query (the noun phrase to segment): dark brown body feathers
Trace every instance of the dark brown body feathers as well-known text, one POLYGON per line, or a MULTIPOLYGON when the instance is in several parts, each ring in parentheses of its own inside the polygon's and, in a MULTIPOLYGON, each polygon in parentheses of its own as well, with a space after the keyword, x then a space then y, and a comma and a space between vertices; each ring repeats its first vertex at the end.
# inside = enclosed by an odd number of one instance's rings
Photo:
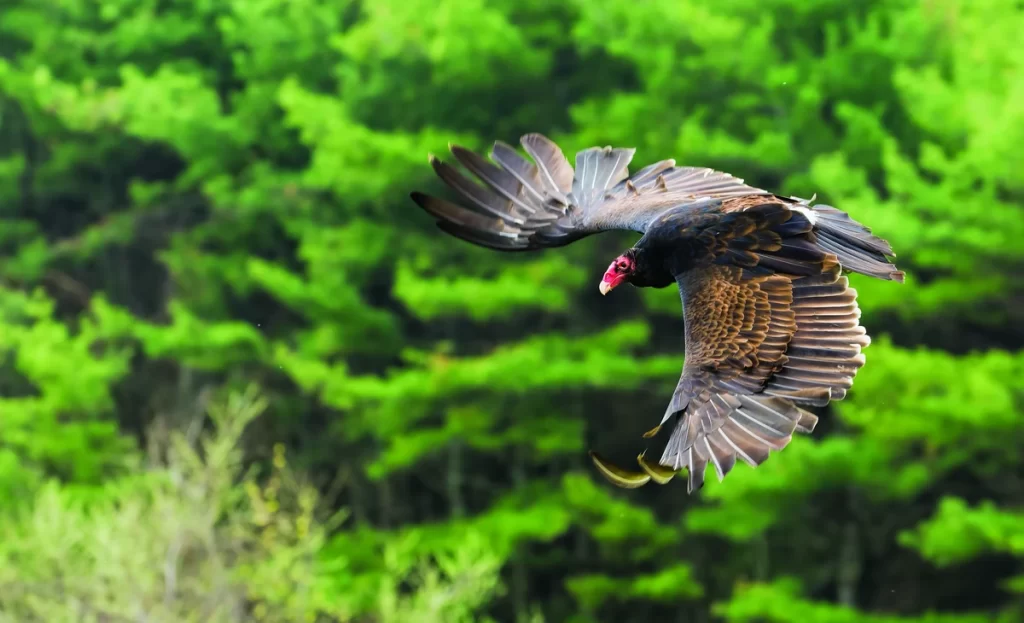
POLYGON ((663 287, 676 282, 682 299, 686 349, 681 376, 660 425, 643 436, 652 439, 669 423, 669 436, 656 464, 638 456, 639 472, 626 471, 591 453, 598 470, 618 486, 637 487, 651 480, 663 484, 684 468, 688 471, 688 492, 701 488, 708 463, 722 480, 739 459, 755 467, 791 441, 793 432, 812 432, 818 419, 806 409, 844 398, 864 360, 861 350, 871 342, 860 322, 857 295, 842 272, 856 272, 885 280, 903 282, 890 245, 839 209, 754 188, 726 173, 662 161, 628 174, 633 149, 591 148, 577 153, 575 170, 555 144, 539 134, 529 134, 520 141, 534 160, 532 164, 508 146, 496 142, 491 163, 461 147, 451 148, 457 159, 485 185, 480 186, 431 156, 431 163, 443 181, 463 196, 462 205, 418 193, 411 195, 418 205, 434 216, 442 229, 469 242, 498 250, 522 251, 561 246, 593 233, 624 228, 644 234, 630 252, 637 261, 632 283, 641 287, 663 287))

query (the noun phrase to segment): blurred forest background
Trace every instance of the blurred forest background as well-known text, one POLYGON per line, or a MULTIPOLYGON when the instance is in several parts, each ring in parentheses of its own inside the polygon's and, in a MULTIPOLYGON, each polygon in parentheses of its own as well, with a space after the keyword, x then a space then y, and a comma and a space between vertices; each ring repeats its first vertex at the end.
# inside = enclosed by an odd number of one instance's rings
POLYGON ((374 0, 5 0, 0 15, 0 621, 122 621, 585 622, 962 623, 1024 620, 1024 116, 1024 7, 1019 0, 374 0), (676 290, 597 292, 603 269, 635 236, 604 235, 559 250, 513 256, 477 249, 441 234, 407 196, 412 188, 440 193, 426 154, 446 155, 449 140, 480 150, 530 131, 546 132, 570 153, 593 144, 637 147, 634 169, 663 158, 730 171, 755 185, 837 205, 891 241, 909 278, 905 286, 854 276, 873 343, 850 398, 830 408, 812 437, 800 437, 756 471, 743 466, 689 498, 683 480, 626 492, 607 485, 588 463, 588 447, 628 465, 664 409, 682 364, 682 322, 676 290))

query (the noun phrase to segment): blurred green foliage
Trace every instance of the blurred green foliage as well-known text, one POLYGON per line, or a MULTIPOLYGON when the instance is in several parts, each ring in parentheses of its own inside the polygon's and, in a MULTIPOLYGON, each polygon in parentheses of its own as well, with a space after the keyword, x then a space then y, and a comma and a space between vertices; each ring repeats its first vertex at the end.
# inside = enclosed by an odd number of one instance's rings
POLYGON ((354 0, 9 0, 0 15, 0 621, 536 621, 1009 622, 1024 618, 1024 473, 1019 451, 1024 439, 1024 215, 1024 8, 1014 0, 662 0, 361 2, 354 0), (597 144, 637 147, 636 167, 665 158, 727 170, 759 186, 840 206, 892 242, 909 277, 905 287, 853 277, 874 343, 850 397, 827 411, 818 429, 753 471, 744 466, 690 498, 679 483, 625 492, 607 488, 585 461, 588 446, 627 463, 663 410, 683 359, 679 299, 674 289, 597 295, 599 273, 632 237, 611 234, 540 254, 505 255, 446 238, 407 198, 411 188, 440 190, 425 159, 453 142, 476 148, 541 130, 571 151, 597 144))
POLYGON ((379 621, 468 621, 472 608, 495 591, 499 561, 482 537, 471 531, 459 544, 435 551, 436 564, 427 564, 402 539, 386 542, 373 554, 381 557, 387 572, 357 583, 346 572, 358 548, 322 557, 327 534, 343 517, 336 513, 323 518, 316 489, 297 479, 287 463, 283 446, 275 446, 271 472, 263 483, 244 468, 240 443, 245 428, 266 406, 252 391, 233 395, 210 409, 213 430, 197 441, 180 432, 155 436, 153 462, 144 470, 110 480, 102 486, 86 491, 49 481, 35 492, 27 509, 10 515, 0 528, 0 621, 167 621, 276 621, 351 620, 357 611, 374 610, 379 621))

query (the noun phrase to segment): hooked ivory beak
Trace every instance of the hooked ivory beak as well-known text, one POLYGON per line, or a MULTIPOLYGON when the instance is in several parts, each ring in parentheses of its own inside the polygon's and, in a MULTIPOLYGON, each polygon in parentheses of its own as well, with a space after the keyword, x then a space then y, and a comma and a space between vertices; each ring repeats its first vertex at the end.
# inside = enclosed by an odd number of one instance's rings
POLYGON ((631 259, 626 262, 622 256, 613 261, 604 274, 599 287, 601 294, 605 295, 613 289, 628 280, 633 265, 631 259))
POLYGON ((598 288, 603 296, 619 285, 627 280, 628 275, 615 272, 613 269, 609 269, 605 274, 598 288))

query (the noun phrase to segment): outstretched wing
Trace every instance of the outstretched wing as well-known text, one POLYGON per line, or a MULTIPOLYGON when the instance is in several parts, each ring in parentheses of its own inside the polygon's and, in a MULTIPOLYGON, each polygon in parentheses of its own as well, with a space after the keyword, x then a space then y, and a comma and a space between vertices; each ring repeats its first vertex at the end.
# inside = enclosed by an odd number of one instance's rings
POLYGON ((565 245, 590 234, 616 229, 645 232, 652 220, 669 208, 702 197, 727 198, 768 192, 745 185, 733 176, 706 168, 676 167, 673 159, 658 162, 629 175, 628 166, 635 152, 632 148, 592 147, 577 153, 575 171, 558 146, 540 133, 523 135, 520 142, 533 161, 529 161, 504 142, 496 141, 490 155, 492 162, 460 146, 450 147, 455 159, 483 184, 472 181, 457 169, 431 156, 430 161, 439 178, 460 195, 461 202, 455 203, 419 192, 412 193, 412 199, 435 218, 439 227, 451 235, 484 247, 506 251, 523 251, 565 245))
POLYGON ((819 274, 793 279, 781 275, 743 280, 738 269, 719 267, 683 276, 678 282, 684 303, 687 354, 681 378, 662 422, 675 418, 677 423, 658 463, 676 472, 687 467, 690 492, 702 486, 706 466, 711 463, 720 481, 734 467, 737 457, 755 468, 767 459, 770 451, 785 448, 795 431, 810 433, 818 419, 802 407, 822 406, 844 397, 864 359, 860 349, 871 342, 860 325, 856 294, 836 263, 819 274))
POLYGON ((490 155, 493 163, 465 148, 455 145, 450 148, 456 159, 484 185, 472 181, 455 168, 430 155, 430 163, 443 182, 459 194, 462 202, 458 204, 415 191, 410 196, 422 208, 436 218, 438 227, 456 237, 481 246, 501 251, 524 251, 567 244, 587 234, 578 230, 573 215, 573 207, 568 197, 572 193, 573 170, 558 146, 538 133, 523 136, 520 143, 536 162, 531 163, 510 146, 496 141, 490 155))
POLYGON ((677 167, 674 160, 668 159, 645 167, 587 204, 583 219, 588 227, 600 230, 611 229, 626 229, 643 232, 660 216, 673 207, 706 199, 724 200, 742 197, 771 196, 770 192, 744 184, 743 180, 727 173, 704 167, 677 167))
POLYGON ((745 213, 725 214, 717 225, 710 228, 712 261, 677 276, 684 312, 686 354, 681 377, 660 425, 644 436, 653 436, 670 420, 674 421, 672 432, 660 460, 654 465, 639 457, 644 473, 632 473, 611 466, 595 455, 594 459, 601 471, 619 486, 638 486, 651 479, 663 482, 686 467, 689 492, 701 488, 708 462, 722 480, 739 459, 755 467, 767 460, 770 450, 780 450, 790 443, 794 431, 812 432, 818 418, 804 409, 844 397, 864 359, 860 352, 870 341, 860 323, 855 291, 848 284, 834 255, 814 245, 812 227, 805 214, 778 204, 767 204, 746 210, 759 226, 744 221, 745 213))

